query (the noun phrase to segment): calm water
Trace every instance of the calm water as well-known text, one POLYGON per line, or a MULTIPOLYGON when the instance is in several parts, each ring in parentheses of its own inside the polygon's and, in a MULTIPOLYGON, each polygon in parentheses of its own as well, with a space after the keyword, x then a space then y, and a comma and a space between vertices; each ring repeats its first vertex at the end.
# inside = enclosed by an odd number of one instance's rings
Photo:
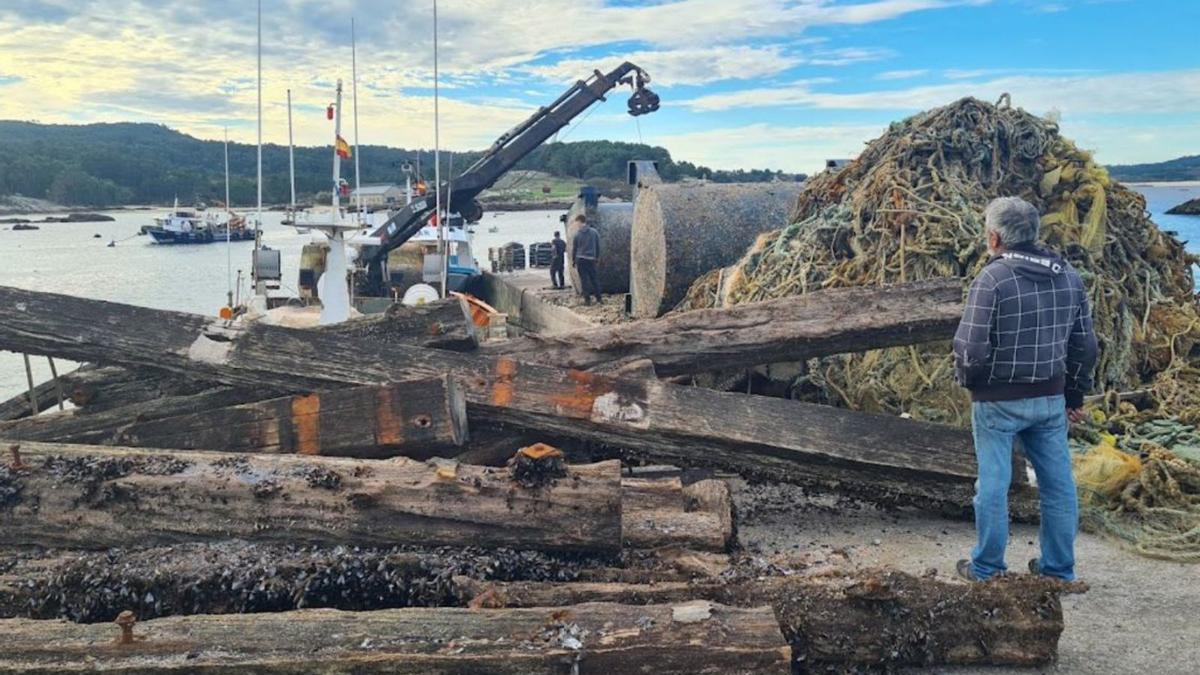
MULTIPOLYGON (((108 212, 116 221, 99 223, 38 223, 39 231, 11 231, 11 225, 0 225, 0 284, 157 308, 213 315, 224 305, 228 286, 227 257, 235 278, 239 268, 248 274, 252 242, 219 243, 187 246, 156 246, 145 236, 136 236, 142 225, 149 224, 161 210, 108 212), (116 247, 106 247, 111 240, 117 240, 116 247)), ((555 230, 561 230, 558 211, 488 212, 476 227, 474 251, 482 266, 487 266, 487 249, 515 241, 525 244, 549 240, 555 230), (499 229, 496 233, 487 232, 493 225, 499 229)), ((280 225, 283 213, 263 213, 264 244, 281 251, 284 289, 294 295, 301 249, 317 234, 298 234, 292 227, 280 225)), ((27 389, 24 366, 21 356, 0 350, 0 401, 27 389)), ((51 377, 45 357, 33 357, 35 383, 51 377)), ((71 363, 55 361, 60 373, 75 367, 71 363)), ((242 297, 248 292, 248 282, 243 282, 242 297)), ((36 221, 49 214, 27 216, 36 221)))
MULTIPOLYGON (((151 223, 156 211, 112 211, 115 222, 86 224, 42 223, 39 231, 0 230, 0 284, 165 309, 214 315, 224 302, 228 285, 227 250, 234 272, 248 269, 252 242, 233 243, 229 249, 223 244, 169 247, 153 246, 145 236, 135 236, 142 225, 151 223), (115 247, 107 248, 109 240, 118 240, 115 247)), ((477 259, 486 267, 487 249, 512 241, 527 244, 549 240, 554 230, 561 229, 558 211, 489 212, 477 226, 474 247, 477 259), (487 231, 494 225, 500 230, 494 234, 487 231)), ((1200 216, 1167 216, 1164 211, 1186 200, 1200 196, 1200 184, 1159 184, 1133 186, 1147 196, 1148 206, 1157 224, 1189 242, 1189 249, 1200 254, 1200 216)), ((284 288, 294 293, 301 247, 315 235, 300 234, 279 224, 282 213, 265 213, 264 217, 264 243, 282 252, 284 288)), ((7 398, 26 389, 22 357, 0 351, 0 397, 7 398)), ((45 358, 33 358, 35 383, 50 377, 45 358)), ((73 366, 59 363, 60 372, 73 366)))

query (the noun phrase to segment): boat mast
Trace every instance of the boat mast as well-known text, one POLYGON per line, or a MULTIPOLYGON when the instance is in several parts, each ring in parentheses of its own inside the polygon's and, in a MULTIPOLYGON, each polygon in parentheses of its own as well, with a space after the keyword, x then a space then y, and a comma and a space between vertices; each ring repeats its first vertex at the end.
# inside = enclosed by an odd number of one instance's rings
POLYGON ((294 167, 294 153, 293 132, 292 117, 291 92, 289 87, 287 94, 288 127, 289 149, 289 168, 290 190, 290 206, 294 215, 296 205, 295 176, 294 167))
POLYGON ((353 150, 355 177, 355 208, 360 224, 364 219, 360 178, 358 116, 357 85, 356 52, 355 21, 351 16, 352 52, 352 95, 354 111, 353 121, 354 127, 354 146, 353 150))
POLYGON ((257 196, 255 249, 259 248, 262 207, 262 79, 262 25, 261 0, 258 0, 257 7, 257 161, 256 177, 257 183, 257 196))
POLYGON ((441 297, 447 297, 447 281, 446 266, 448 258, 448 253, 446 243, 446 229, 445 218, 442 212, 440 169, 440 131, 438 49, 438 25, 437 0, 433 0, 434 94, 434 110, 435 118, 434 122, 435 142, 434 156, 435 162, 435 210, 438 226, 438 251, 441 258, 440 275, 441 297))
POLYGON ((227 213, 226 228, 227 258, 227 306, 232 309, 233 305, 232 271, 230 237, 232 221, 232 213, 230 201, 229 161, 228 138, 228 128, 225 126, 224 137, 224 158, 225 180, 225 204, 227 213))

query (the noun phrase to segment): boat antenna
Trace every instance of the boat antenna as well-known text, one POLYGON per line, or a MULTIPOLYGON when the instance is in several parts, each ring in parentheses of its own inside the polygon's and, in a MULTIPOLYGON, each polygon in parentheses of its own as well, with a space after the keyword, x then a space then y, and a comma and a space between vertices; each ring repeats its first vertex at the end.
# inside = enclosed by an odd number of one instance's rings
POLYGON ((433 0, 433 18, 434 114, 435 118, 434 122, 435 144, 434 152, 435 170, 435 211, 438 227, 438 250, 443 262, 440 276, 441 286, 441 297, 445 298, 447 294, 447 282, 445 270, 445 264, 447 256, 445 218, 442 214, 440 168, 440 130, 438 48, 438 23, 437 0, 433 0))
POLYGON ((355 180, 355 207, 358 215, 360 225, 364 219, 360 177, 360 161, 359 157, 360 151, 359 140, 357 86, 356 49, 355 22, 354 17, 351 18, 352 56, 352 97, 354 112, 353 120, 354 128, 354 148, 353 152, 355 180))
MULTIPOLYGON (((289 87, 287 94, 288 127, 289 149, 289 168, 290 190, 290 207, 294 213, 296 206, 295 176, 294 165, 294 150, 293 135, 292 116, 291 91, 289 87)), ((296 218, 293 212, 292 219, 296 218)))
POLYGON ((230 234, 232 227, 232 213, 230 201, 229 158, 228 135, 228 127, 224 128, 224 152, 225 186, 225 204, 227 213, 226 224, 227 262, 227 305, 233 309, 232 268, 231 257, 230 234))

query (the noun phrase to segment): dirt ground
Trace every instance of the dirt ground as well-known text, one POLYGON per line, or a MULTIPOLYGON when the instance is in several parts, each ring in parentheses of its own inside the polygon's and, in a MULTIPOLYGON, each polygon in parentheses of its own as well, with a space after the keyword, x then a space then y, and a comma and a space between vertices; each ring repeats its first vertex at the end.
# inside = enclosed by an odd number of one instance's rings
MULTIPOLYGON (((1088 673, 1104 674, 1152 672, 1156 675, 1190 674, 1200 672, 1200 565, 1188 565, 1144 558, 1124 549, 1111 540, 1081 532, 1077 545, 1077 574, 1091 587, 1087 594, 1063 596, 1066 629, 1060 641, 1058 663, 1042 669, 988 668, 947 668, 904 671, 965 674, 1088 673)), ((887 564, 917 574, 934 567, 940 578, 953 578, 956 560, 967 557, 974 542, 974 524, 907 510, 886 511, 870 506, 806 497, 800 490, 786 486, 759 487, 738 485, 735 504, 739 510, 739 539, 744 546, 756 547, 766 554, 839 547, 846 550, 852 564, 864 568, 887 564)), ((1014 525, 1008 548, 1008 564, 1012 571, 1024 571, 1028 560, 1038 554, 1036 525, 1014 525)))

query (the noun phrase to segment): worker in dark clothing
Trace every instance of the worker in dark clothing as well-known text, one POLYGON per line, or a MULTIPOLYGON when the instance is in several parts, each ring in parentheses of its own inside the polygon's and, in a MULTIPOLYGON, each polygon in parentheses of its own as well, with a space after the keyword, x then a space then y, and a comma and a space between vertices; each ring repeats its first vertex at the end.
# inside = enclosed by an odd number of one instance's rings
POLYGON ((565 289, 565 280, 564 275, 566 243, 560 236, 559 232, 555 230, 552 242, 552 254, 553 254, 550 270, 553 289, 565 289))
POLYGON ((597 265, 600 257, 600 238, 597 230, 589 225, 585 215, 579 214, 573 219, 581 225, 574 238, 572 247, 573 261, 581 282, 583 294, 585 298, 585 304, 590 305, 593 295, 599 303, 603 302, 596 274, 597 265))
POLYGON ((993 200, 985 210, 985 226, 990 260, 971 285, 963 317, 953 342, 957 380, 971 392, 973 434, 978 467, 974 508, 978 540, 969 560, 958 561, 957 573, 970 580, 983 580, 1006 572, 1005 553, 1009 526, 1008 503, 1014 438, 1019 438, 1036 475, 1040 501, 1040 557, 1029 561, 1030 572, 1070 581, 1075 577, 1074 543, 1078 524, 1078 507, 1068 440, 1068 424, 1082 421, 1084 396, 1092 386, 1098 350, 1086 288, 1077 271, 1062 257, 1038 246, 1040 219, 1036 207, 1014 196, 993 200))

